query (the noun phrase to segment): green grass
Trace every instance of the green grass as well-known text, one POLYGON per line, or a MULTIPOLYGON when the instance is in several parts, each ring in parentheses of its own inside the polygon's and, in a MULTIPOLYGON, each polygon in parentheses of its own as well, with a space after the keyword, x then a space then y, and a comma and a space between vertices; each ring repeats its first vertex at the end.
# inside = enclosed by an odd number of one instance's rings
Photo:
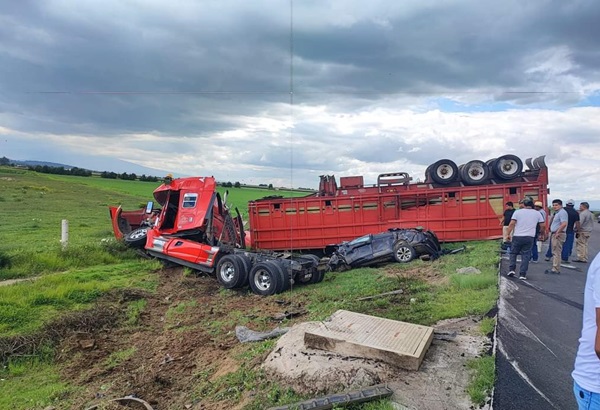
POLYGON ((472 372, 471 381, 467 389, 467 391, 472 400, 476 405, 480 406, 484 404, 494 385, 495 379, 495 360, 494 356, 483 356, 468 362, 468 367, 472 372))
POLYGON ((47 323, 65 312, 84 309, 88 307, 99 297, 107 291, 118 288, 134 288, 153 289, 157 282, 149 272, 156 269, 157 265, 155 261, 142 260, 112 265, 100 265, 84 269, 46 275, 32 282, 23 282, 8 286, 0 286, 0 334, 7 336, 29 334, 41 328, 43 324, 47 323))
POLYGON ((121 351, 114 352, 102 363, 107 370, 111 370, 117 367, 135 354, 137 350, 134 346, 129 348, 121 351))
POLYGON ((42 409, 56 404, 69 405, 65 401, 75 389, 62 381, 56 367, 53 364, 36 359, 13 361, 0 370, 0 409, 42 409))

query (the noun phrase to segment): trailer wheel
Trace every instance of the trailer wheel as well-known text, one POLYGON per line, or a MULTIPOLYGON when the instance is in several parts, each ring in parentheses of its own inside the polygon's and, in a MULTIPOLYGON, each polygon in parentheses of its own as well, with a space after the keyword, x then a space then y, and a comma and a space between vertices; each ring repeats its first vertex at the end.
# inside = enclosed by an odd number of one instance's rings
POLYGON ((276 261, 272 260, 267 262, 274 265, 274 269, 278 272, 281 279, 281 286, 277 289, 276 293, 280 293, 290 289, 292 285, 292 278, 288 270, 288 267, 281 264, 276 261))
POLYGON ((434 163, 428 168, 429 172, 429 177, 435 182, 439 184, 449 184, 455 181, 458 177, 458 168, 456 164, 452 161, 448 159, 442 159, 434 163))
POLYGON ((245 265, 241 259, 236 255, 224 255, 219 261, 217 265, 217 280, 224 288, 229 289, 237 288, 243 286, 247 280, 247 273, 245 265))
POLYGON ((393 249, 393 255, 395 260, 399 263, 407 263, 411 261, 417 257, 416 252, 414 248, 410 245, 402 241, 398 241, 394 246, 393 249))
POLYGON ((506 180, 513 179, 521 173, 523 169, 523 163, 517 156, 513 155, 505 155, 498 158, 491 164, 490 168, 495 176, 500 179, 506 180))
POLYGON ((478 160, 474 160, 466 163, 460 167, 460 176, 462 181, 467 185, 477 185, 484 184, 489 178, 490 171, 487 165, 482 161, 478 160))
POLYGON ((249 277, 249 283, 250 287, 254 293, 263 296, 267 296, 275 294, 283 287, 283 281, 277 266, 272 263, 267 261, 268 262, 259 262, 252 267, 249 277))
POLYGON ((140 249, 145 247, 147 235, 148 228, 139 228, 132 231, 124 235, 123 239, 126 244, 131 247, 140 249))

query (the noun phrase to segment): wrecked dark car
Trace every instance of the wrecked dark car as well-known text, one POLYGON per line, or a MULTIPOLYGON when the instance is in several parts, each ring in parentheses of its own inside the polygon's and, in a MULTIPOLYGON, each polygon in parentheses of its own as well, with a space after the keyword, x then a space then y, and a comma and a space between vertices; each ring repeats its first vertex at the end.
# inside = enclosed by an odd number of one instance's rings
POLYGON ((329 264, 330 269, 339 271, 359 267, 371 266, 387 262, 407 263, 416 258, 427 259, 434 259, 441 255, 442 251, 437 236, 431 231, 426 231, 421 228, 407 229, 396 228, 381 233, 362 236, 351 241, 335 245, 328 245, 325 254, 330 255, 329 264))

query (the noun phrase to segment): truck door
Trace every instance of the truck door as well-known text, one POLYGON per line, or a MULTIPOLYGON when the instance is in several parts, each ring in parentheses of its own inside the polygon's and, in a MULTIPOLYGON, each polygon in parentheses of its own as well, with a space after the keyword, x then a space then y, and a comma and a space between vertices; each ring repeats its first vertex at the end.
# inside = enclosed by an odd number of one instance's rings
POLYGON ((182 231, 203 228, 208 211, 214 202, 213 197, 215 190, 215 185, 212 181, 212 178, 199 178, 191 181, 181 188, 179 200, 179 211, 177 217, 177 223, 176 225, 177 231, 182 231))

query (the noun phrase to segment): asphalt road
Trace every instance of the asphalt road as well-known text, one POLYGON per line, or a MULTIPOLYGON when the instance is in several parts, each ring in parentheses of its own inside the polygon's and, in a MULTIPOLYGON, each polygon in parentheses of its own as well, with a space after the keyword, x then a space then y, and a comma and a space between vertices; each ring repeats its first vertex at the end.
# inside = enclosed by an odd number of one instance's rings
MULTIPOLYGON (((544 270, 551 267, 551 263, 542 259, 548 243, 544 243, 540 264, 530 264, 527 282, 507 277, 508 260, 503 258, 501 265, 500 295, 498 316, 496 368, 497 380, 493 397, 494 410, 531 409, 578 409, 572 391, 573 381, 570 374, 573 368, 582 321, 583 294, 588 264, 572 263, 561 268, 561 275, 545 275, 544 270)), ((589 245, 590 262, 600 250, 600 224, 595 224, 589 245)))

